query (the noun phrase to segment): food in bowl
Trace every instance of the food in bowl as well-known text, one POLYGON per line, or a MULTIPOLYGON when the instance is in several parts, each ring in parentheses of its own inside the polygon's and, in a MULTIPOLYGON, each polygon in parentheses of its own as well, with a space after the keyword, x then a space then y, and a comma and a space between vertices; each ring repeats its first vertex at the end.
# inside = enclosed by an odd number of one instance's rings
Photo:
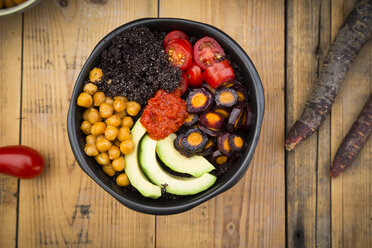
POLYGON ((0 9, 3 8, 10 8, 23 3, 28 0, 0 0, 0 9))
POLYGON ((217 41, 211 37, 194 38, 178 30, 164 34, 150 31, 147 27, 133 27, 126 32, 117 36, 101 55, 100 62, 92 69, 83 91, 77 99, 77 105, 88 109, 83 113, 82 132, 87 135, 85 149, 86 154, 94 157, 105 173, 113 178, 117 185, 151 198, 176 198, 200 193, 213 185, 219 176, 224 174, 245 149, 247 142, 242 134, 250 128, 253 116, 249 101, 249 91, 240 83, 242 79, 238 68, 224 51, 217 41), (125 117, 131 125, 123 126, 125 117), (121 131, 124 138, 118 139, 121 131), (120 162, 113 162, 120 158, 120 162))

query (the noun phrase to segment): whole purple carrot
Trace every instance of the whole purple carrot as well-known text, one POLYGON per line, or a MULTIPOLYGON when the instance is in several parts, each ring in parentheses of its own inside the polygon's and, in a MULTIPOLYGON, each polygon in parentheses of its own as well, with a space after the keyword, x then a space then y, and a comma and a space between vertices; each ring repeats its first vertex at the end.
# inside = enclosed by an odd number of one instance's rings
POLYGON ((328 114, 335 99, 339 91, 342 82, 353 60, 354 60, 361 48, 372 34, 372 0, 362 0, 357 3, 354 8, 346 19, 343 25, 339 31, 326 57, 320 74, 318 78, 317 84, 306 104, 305 109, 300 118, 295 123, 290 130, 287 136, 285 144, 287 150, 292 150, 298 144, 312 135, 317 130, 318 130, 328 114))
POLYGON ((372 132, 372 93, 368 99, 365 105, 358 118, 351 128, 339 147, 332 164, 330 175, 333 177, 339 176, 338 175, 349 167, 355 159, 365 144, 372 132))

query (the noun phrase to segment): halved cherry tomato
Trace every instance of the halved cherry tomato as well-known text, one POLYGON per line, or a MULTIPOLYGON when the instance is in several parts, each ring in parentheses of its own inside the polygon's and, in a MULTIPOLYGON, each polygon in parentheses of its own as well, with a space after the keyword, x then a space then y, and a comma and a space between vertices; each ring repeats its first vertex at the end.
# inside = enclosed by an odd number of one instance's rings
POLYGON ((235 75, 233 69, 230 64, 227 60, 223 61, 215 64, 207 68, 203 73, 203 77, 206 82, 214 88, 217 88, 227 82, 232 81, 235 79, 235 75))
POLYGON ((25 146, 20 146, 8 146, 0 148, 0 173, 6 174, 12 176, 23 179, 27 179, 36 177, 42 173, 44 168, 44 160, 40 153, 32 148, 25 146))
POLYGON ((180 82, 180 86, 179 88, 181 92, 181 95, 183 95, 186 91, 188 88, 189 84, 189 80, 186 74, 184 73, 182 73, 181 76, 182 78, 180 82))
POLYGON ((200 87, 203 83, 203 78, 202 73, 200 67, 194 64, 191 64, 185 71, 186 74, 189 80, 189 84, 194 87, 200 87))
POLYGON ((182 73, 181 76, 181 81, 179 83, 179 88, 178 88, 172 92, 175 93, 179 92, 179 96, 181 96, 185 93, 188 88, 189 84, 189 80, 186 74, 184 73, 182 73))
POLYGON ((165 50, 168 59, 172 65, 179 68, 183 70, 190 66, 192 59, 191 49, 187 43, 189 41, 178 39, 169 43, 165 50))
POLYGON ((214 64, 219 62, 224 59, 225 55, 224 51, 221 46, 220 46, 216 40, 210 37, 206 36, 195 43, 193 50, 193 58, 195 63, 203 70, 205 70, 210 66, 214 64))
POLYGON ((188 39, 187 35, 183 32, 178 30, 175 30, 170 32, 165 36, 164 41, 164 47, 167 47, 168 43, 173 40, 177 39, 181 39, 189 41, 188 40, 188 39))

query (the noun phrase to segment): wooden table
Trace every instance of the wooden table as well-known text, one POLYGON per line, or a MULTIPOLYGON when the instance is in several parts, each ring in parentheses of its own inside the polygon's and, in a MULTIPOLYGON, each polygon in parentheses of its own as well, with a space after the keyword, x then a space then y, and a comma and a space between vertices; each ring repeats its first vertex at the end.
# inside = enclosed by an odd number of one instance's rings
POLYGON ((338 178, 331 180, 328 175, 331 160, 344 136, 357 116, 372 89, 372 40, 365 46, 351 68, 330 115, 318 133, 302 144, 294 152, 286 153, 283 145, 285 133, 300 113, 316 79, 318 70, 333 38, 355 1, 341 0, 228 0, 138 0, 74 1, 46 0, 24 14, 0 19, 0 146, 20 143, 38 149, 46 158, 46 169, 42 176, 33 180, 20 180, 0 175, 0 247, 286 247, 372 247, 372 154, 372 140, 370 140, 352 167, 338 178), (251 166, 243 179, 229 191, 185 213, 172 216, 154 216, 137 213, 121 205, 89 178, 78 166, 71 151, 67 135, 66 119, 70 96, 79 71, 96 43, 107 33, 122 24, 141 17, 180 17, 212 24, 228 33, 243 47, 255 63, 265 88, 266 108, 261 137, 251 166))

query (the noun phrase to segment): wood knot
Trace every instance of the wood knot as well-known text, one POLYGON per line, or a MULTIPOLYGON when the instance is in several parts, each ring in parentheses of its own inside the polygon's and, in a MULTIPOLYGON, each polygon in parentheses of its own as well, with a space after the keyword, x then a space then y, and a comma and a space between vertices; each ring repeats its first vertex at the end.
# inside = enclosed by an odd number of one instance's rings
POLYGON ((229 235, 232 235, 235 231, 235 225, 231 222, 227 224, 227 231, 229 235))
POLYGON ((106 3, 108 1, 106 0, 88 0, 89 3, 97 4, 101 4, 101 5, 106 3))
POLYGON ((60 6, 64 8, 68 6, 68 0, 60 0, 59 3, 60 6))

